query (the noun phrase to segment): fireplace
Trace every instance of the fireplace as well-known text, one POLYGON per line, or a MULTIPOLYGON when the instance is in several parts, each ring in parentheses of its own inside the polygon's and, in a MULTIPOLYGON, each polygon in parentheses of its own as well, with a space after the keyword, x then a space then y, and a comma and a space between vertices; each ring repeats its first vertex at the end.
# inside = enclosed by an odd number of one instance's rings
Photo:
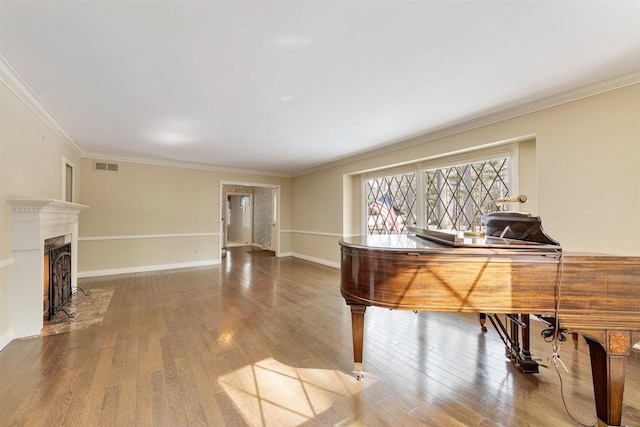
MULTIPOLYGON (((11 331, 12 338, 19 338, 41 334, 44 319, 43 315, 44 301, 46 292, 42 288, 46 270, 52 268, 44 266, 43 257, 45 250, 45 241, 62 236, 63 241, 52 246, 69 245, 70 250, 68 258, 64 258, 65 268, 58 274, 69 279, 68 287, 73 293, 77 287, 78 217, 81 210, 88 207, 83 205, 50 199, 8 198, 8 202, 12 208, 11 248, 13 261, 11 284, 11 296, 12 300, 11 331)), ((52 299, 52 292, 49 288, 48 299, 52 299)))

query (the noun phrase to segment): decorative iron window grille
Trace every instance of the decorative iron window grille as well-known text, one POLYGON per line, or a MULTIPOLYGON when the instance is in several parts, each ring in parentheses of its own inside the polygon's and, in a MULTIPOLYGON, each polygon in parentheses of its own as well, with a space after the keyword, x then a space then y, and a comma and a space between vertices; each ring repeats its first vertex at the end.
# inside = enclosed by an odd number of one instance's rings
POLYGON ((425 191, 427 228, 462 230, 470 229, 474 221, 478 222, 482 215, 497 210, 494 201, 499 198, 509 196, 510 157, 496 159, 429 170, 425 171, 426 180, 425 191))
POLYGON ((416 203, 417 197, 416 172, 400 174, 366 180, 366 197, 368 210, 367 219, 367 234, 401 234, 407 232, 406 225, 416 225, 416 203))

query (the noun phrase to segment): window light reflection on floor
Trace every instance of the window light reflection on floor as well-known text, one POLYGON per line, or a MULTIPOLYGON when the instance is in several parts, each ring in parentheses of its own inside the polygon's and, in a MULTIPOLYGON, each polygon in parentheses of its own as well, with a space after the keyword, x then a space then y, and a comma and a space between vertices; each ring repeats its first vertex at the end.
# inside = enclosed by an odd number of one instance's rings
POLYGON ((337 402, 357 395, 367 387, 375 384, 375 379, 369 378, 365 381, 356 381, 353 375, 334 370, 291 367, 272 358, 268 358, 244 367, 220 377, 218 381, 235 405, 238 411, 249 425, 274 426, 292 426, 307 423, 333 406, 337 402))

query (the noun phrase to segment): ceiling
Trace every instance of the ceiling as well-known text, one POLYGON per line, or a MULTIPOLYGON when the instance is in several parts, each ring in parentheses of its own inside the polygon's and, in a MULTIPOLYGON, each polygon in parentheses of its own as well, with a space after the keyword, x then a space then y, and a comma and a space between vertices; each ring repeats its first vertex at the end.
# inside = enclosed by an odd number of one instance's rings
POLYGON ((83 155, 291 175, 429 133, 640 71, 640 1, 275 1, 269 0, 251 1, 24 1, 0 0, 0 55, 43 103, 81 149, 83 155))

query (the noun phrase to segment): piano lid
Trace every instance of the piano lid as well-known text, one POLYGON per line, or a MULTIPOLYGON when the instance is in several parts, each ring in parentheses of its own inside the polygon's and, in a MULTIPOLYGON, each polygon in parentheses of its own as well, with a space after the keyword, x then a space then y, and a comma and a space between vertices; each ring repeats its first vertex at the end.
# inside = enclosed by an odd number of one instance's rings
POLYGON ((486 227, 486 236, 500 237, 531 242, 536 242, 560 247, 560 243, 548 236, 542 227, 541 218, 536 216, 531 216, 530 214, 518 212, 494 212, 483 216, 483 222, 486 227))

